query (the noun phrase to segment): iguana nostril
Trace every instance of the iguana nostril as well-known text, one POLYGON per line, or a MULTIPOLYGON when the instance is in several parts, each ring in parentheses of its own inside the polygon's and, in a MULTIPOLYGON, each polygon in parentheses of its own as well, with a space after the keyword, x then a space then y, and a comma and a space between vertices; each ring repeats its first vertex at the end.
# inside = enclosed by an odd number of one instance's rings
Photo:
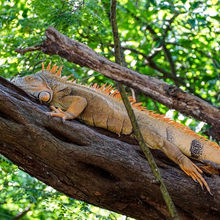
POLYGON ((48 92, 42 91, 44 92, 40 92, 38 96, 39 100, 43 101, 44 102, 49 102, 51 97, 50 93, 48 92))

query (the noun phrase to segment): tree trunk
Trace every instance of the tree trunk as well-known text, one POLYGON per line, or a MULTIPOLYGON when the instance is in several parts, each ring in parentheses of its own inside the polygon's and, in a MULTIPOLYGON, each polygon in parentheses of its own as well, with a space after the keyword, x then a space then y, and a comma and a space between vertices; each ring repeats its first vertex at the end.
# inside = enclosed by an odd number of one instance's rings
MULTIPOLYGON (((168 217, 168 213, 160 192, 158 183, 155 180, 146 160, 134 140, 126 136, 120 137, 105 130, 89 127, 75 120, 63 122, 60 118, 52 118, 45 112, 50 111, 48 107, 39 103, 19 89, 4 79, 0 77, 0 153, 8 158, 28 173, 45 183, 73 198, 80 200, 139 219, 162 219, 168 217)), ((205 176, 213 194, 213 197, 206 191, 202 191, 198 183, 194 182, 161 153, 157 151, 153 151, 155 157, 167 187, 182 219, 219 219, 220 215, 220 176, 205 176)))

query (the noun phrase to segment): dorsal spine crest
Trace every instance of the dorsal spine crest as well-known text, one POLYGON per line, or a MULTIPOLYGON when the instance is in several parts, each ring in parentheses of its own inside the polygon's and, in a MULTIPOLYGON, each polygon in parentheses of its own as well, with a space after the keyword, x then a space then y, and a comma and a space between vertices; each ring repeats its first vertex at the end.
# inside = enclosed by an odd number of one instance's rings
MULTIPOLYGON (((128 97, 129 101, 134 108, 147 114, 151 117, 155 119, 164 121, 166 123, 173 125, 174 127, 182 129, 183 131, 184 132, 195 137, 195 139, 198 139, 204 142, 209 142, 210 145, 214 147, 220 148, 216 143, 211 141, 204 137, 199 135, 186 126, 175 121, 169 118, 166 118, 166 116, 157 113, 152 110, 147 110, 146 107, 142 106, 143 103, 139 102, 137 103, 135 99, 134 100, 132 96, 128 97)), ((116 89, 110 85, 105 84, 101 86, 101 87, 96 84, 98 83, 94 83, 94 84, 89 86, 89 88, 99 91, 104 94, 112 97, 118 100, 122 99, 121 98, 120 92, 116 89)), ((71 75, 66 77, 61 75, 62 68, 63 66, 60 67, 58 71, 57 72, 58 66, 57 67, 56 64, 50 70, 51 64, 50 62, 45 70, 44 64, 42 62, 42 72, 46 71, 50 73, 55 76, 60 78, 61 80, 66 81, 72 83, 76 83, 76 80, 72 79, 69 79, 73 76, 71 75)), ((81 85, 81 84, 82 83, 78 84, 81 85)))

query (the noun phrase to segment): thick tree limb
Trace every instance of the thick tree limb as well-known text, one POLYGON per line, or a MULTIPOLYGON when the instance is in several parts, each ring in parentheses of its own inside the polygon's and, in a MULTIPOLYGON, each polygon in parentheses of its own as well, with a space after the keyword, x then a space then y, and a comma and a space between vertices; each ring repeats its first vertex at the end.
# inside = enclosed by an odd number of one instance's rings
MULTIPOLYGON (((38 103, 23 92, 2 78, 0 78, 0 153, 2 154, 21 167, 28 173, 49 185, 71 197, 81 200, 139 219, 162 219, 168 216, 165 205, 161 196, 158 184, 154 180, 153 175, 146 161, 137 146, 123 142, 128 141, 128 137, 122 137, 124 141, 117 136, 108 132, 86 126, 75 120, 63 122, 58 118, 52 118, 45 113, 50 109, 38 103)), ((208 192, 202 191, 198 183, 195 183, 180 170, 172 166, 169 161, 156 151, 154 151, 162 176, 178 210, 179 214, 186 219, 198 218, 203 219, 219 219, 220 213, 220 176, 205 177, 214 196, 210 196, 208 192)))
MULTIPOLYGON (((69 38, 62 34, 52 27, 49 27, 46 32, 46 39, 42 45, 41 48, 44 53, 52 55, 57 54, 71 62, 93 69, 114 80, 125 84, 142 92, 148 96, 172 109, 175 109, 184 114, 205 122, 211 125, 215 131, 220 131, 220 110, 197 97, 184 92, 177 87, 168 84, 155 78, 144 75, 110 61, 94 52, 92 49, 85 45, 69 38)), ((216 139, 220 140, 220 132, 213 133, 216 139)))

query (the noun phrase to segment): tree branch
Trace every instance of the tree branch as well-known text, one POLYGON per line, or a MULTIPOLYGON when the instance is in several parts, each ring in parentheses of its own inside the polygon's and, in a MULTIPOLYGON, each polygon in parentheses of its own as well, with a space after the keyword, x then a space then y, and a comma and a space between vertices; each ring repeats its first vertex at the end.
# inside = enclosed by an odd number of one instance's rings
MULTIPOLYGON (((44 112, 50 111, 48 107, 40 104, 21 90, 2 78, 0 78, 0 153, 22 168, 28 173, 47 184, 71 197, 111 210, 139 219, 163 219, 169 216, 159 190, 159 185, 155 183, 153 175, 144 157, 137 146, 128 143, 135 142, 127 136, 120 137, 107 131, 86 126, 75 120, 63 122, 60 118, 52 118, 44 112)), ((200 186, 187 176, 179 169, 172 166, 173 163, 157 151, 153 151, 155 157, 159 166, 162 176, 180 214, 185 219, 199 218, 204 219, 218 219, 220 212, 220 177, 205 177, 213 193, 213 197, 207 192, 201 190, 200 186)))
POLYGON ((35 46, 29 47, 25 49, 21 49, 19 48, 15 49, 15 52, 20 53, 23 55, 24 54, 28 52, 37 51, 41 50, 41 46, 37 45, 35 46))
MULTIPOLYGON (((195 51, 196 51, 202 55, 212 60, 214 64, 215 64, 217 68, 216 68, 217 70, 220 69, 220 64, 218 60, 217 60, 212 56, 205 52, 199 48, 195 47, 197 48, 192 48, 189 43, 189 45, 183 45, 180 43, 175 42, 171 42, 167 41, 166 44, 168 44, 172 45, 177 46, 188 49, 195 51)), ((214 51, 211 52, 214 54, 214 51)))
MULTIPOLYGON (((135 53, 138 54, 142 55, 147 62, 147 65, 153 69, 156 70, 161 73, 166 77, 171 79, 175 81, 177 85, 183 84, 183 80, 185 80, 185 79, 180 77, 176 77, 176 75, 171 74, 173 73, 168 72, 160 67, 154 62, 150 56, 148 56, 145 54, 133 48, 129 47, 122 47, 123 50, 130 50, 130 51, 135 53)), ((184 85, 185 87, 185 84, 184 85)))
POLYGON ((167 59, 170 64, 170 67, 172 75, 176 77, 177 79, 176 74, 176 69, 175 64, 173 60, 172 56, 169 50, 169 48, 168 50, 165 44, 163 44, 163 50, 167 59))
POLYGON ((28 206, 29 207, 26 207, 23 211, 18 213, 12 220, 17 220, 21 219, 30 211, 31 207, 30 203, 28 206))

